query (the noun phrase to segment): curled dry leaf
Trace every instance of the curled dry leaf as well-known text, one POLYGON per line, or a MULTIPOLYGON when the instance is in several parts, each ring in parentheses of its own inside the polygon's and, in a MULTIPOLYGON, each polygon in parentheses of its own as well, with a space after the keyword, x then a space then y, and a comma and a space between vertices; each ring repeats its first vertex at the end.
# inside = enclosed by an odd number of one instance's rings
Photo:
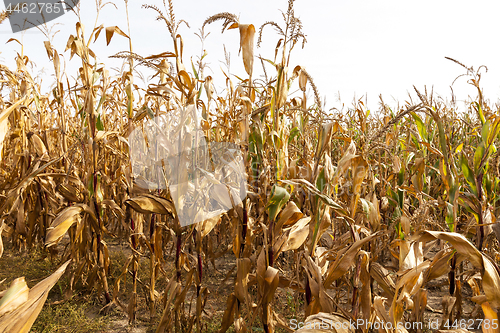
POLYGON ((71 202, 83 202, 84 198, 84 196, 78 188, 69 184, 61 184, 57 186, 57 191, 67 200, 71 202))
POLYGON ((154 213, 166 215, 173 214, 175 211, 174 205, 169 201, 165 199, 152 195, 144 194, 144 195, 132 198, 125 201, 125 204, 128 205, 136 211, 143 214, 154 213))
POLYGON ((75 223, 79 223, 81 219, 80 213, 84 212, 88 213, 91 218, 96 222, 96 218, 93 211, 87 205, 83 204, 77 204, 67 208, 60 212, 58 216, 54 219, 47 231, 45 246, 50 247, 55 245, 59 242, 70 227, 75 223))
POLYGON ((295 250, 299 248, 303 244, 307 238, 309 234, 309 222, 311 221, 311 217, 306 217, 301 219, 286 231, 288 234, 287 240, 282 249, 282 253, 290 250, 295 250))
POLYGON ((274 233, 278 235, 281 230, 281 228, 287 226, 295 224, 297 221, 303 217, 303 214, 297 206, 294 201, 289 201, 287 205, 283 210, 278 221, 275 225, 274 233))

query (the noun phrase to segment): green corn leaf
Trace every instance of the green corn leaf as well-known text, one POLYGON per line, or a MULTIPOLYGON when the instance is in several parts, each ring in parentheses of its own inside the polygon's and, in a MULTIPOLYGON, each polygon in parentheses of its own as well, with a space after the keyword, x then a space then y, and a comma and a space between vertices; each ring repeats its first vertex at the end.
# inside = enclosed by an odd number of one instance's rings
POLYGON ((193 72, 196 79, 199 80, 198 74, 195 67, 193 62, 191 58, 191 63, 193 72))
POLYGON ((425 142, 429 142, 428 140, 428 136, 425 124, 419 116, 414 112, 411 113, 411 114, 414 119, 418 129, 420 136, 425 142))
POLYGON ((290 144, 296 136, 300 136, 300 130, 296 127, 294 127, 290 132, 289 138, 288 139, 288 143, 290 144))
POLYGON ((290 195, 285 188, 275 185, 274 185, 271 192, 271 198, 267 206, 269 219, 273 222, 279 213, 283 207, 288 201, 290 197, 290 195))
POLYGON ((481 163, 483 159, 484 154, 486 154, 485 147, 483 142, 481 142, 479 146, 476 149, 474 156, 474 169, 476 174, 481 167, 482 167, 481 163))
POLYGON ((477 196, 477 190, 476 183, 473 171, 469 168, 468 162, 463 153, 461 156, 460 164, 461 162, 461 168, 464 176, 473 193, 477 196))
POLYGON ((447 202, 447 207, 446 222, 450 231, 453 232, 454 232, 454 219, 453 210, 453 206, 451 203, 447 202))
POLYGON ((399 206, 402 210, 403 209, 404 199, 404 193, 405 191, 399 188, 398 187, 399 206))
POLYGON ((500 116, 498 116, 495 120, 490 128, 491 128, 487 141, 488 144, 492 142, 494 142, 495 138, 500 135, 500 116))
POLYGON ((482 139, 484 144, 488 145, 488 139, 490 131, 490 120, 486 121, 482 127, 481 134, 482 139))
POLYGON ((483 126, 486 121, 481 107, 479 103, 477 102, 474 103, 477 109, 479 115, 480 121, 481 119, 481 123, 483 126))
POLYGON ((97 130, 102 131, 104 131, 104 127, 103 123, 101 119, 101 115, 99 114, 97 118, 96 125, 97 130))
POLYGON ((327 184, 327 182, 324 171, 325 169, 323 168, 319 174, 316 181, 316 186, 320 192, 323 192, 323 190, 327 184))

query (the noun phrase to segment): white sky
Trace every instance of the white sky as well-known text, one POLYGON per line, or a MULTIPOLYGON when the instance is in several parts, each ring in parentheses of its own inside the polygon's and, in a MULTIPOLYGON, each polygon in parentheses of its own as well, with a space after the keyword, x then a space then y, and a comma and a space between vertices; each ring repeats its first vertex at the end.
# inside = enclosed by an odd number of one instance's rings
MULTIPOLYGON (((415 100, 413 85, 422 91, 425 85, 446 99, 451 99, 450 85, 457 76, 465 72, 463 68, 443 57, 448 56, 476 69, 481 65, 487 65, 488 71, 481 80, 486 98, 496 103, 500 96, 500 39, 499 1, 472 1, 429 0, 413 1, 399 0, 381 1, 359 0, 343 1, 297 0, 294 7, 296 15, 302 20, 308 42, 302 51, 298 45, 292 54, 290 71, 297 65, 304 66, 314 79, 322 97, 326 99, 326 108, 339 107, 338 93, 346 107, 350 107, 354 98, 367 97, 368 108, 378 110, 379 93, 392 108, 408 99, 408 91, 415 100)), ((189 56, 196 60, 202 46, 195 34, 208 16, 221 12, 230 12, 240 16, 240 23, 253 23, 257 29, 266 21, 274 21, 283 26, 283 20, 280 10, 287 11, 287 0, 237 0, 173 1, 176 20, 185 19, 192 28, 182 25, 179 30, 185 42, 184 61, 189 70, 189 56)), ((140 8, 142 4, 153 4, 164 10, 161 0, 130 1, 129 5, 133 48, 136 53, 145 56, 173 50, 172 42, 164 23, 155 20, 155 11, 140 8)), ((21 50, 17 43, 5 44, 8 39, 15 38, 23 41, 25 54, 38 65, 32 72, 39 73, 44 82, 52 82, 52 70, 43 45, 44 35, 34 28, 24 33, 12 33, 8 21, 0 25, 0 62, 14 68, 14 55, 21 50)), ((223 44, 231 55, 231 73, 246 78, 241 59, 238 55, 239 41, 238 30, 230 30, 221 34, 221 22, 216 22, 205 29, 210 33, 204 47, 209 54, 205 59, 211 68, 204 75, 212 75, 217 82, 223 78, 220 61, 224 61, 223 44)), ((110 46, 106 47, 104 33, 91 47, 98 57, 110 67, 117 67, 122 63, 107 57, 115 52, 128 50, 128 40, 118 35, 114 36, 110 46)), ((127 33, 124 0, 115 0, 118 10, 109 4, 101 13, 97 25, 111 26, 116 25, 127 33)), ((59 23, 54 29, 60 31, 54 38, 54 44, 59 53, 63 53, 69 34, 75 34, 76 15, 69 13, 48 24, 59 23)), ((274 56, 274 48, 279 38, 271 26, 264 29, 263 46, 255 49, 255 53, 271 60, 274 56)), ((88 36, 93 28, 95 17, 95 6, 93 0, 81 0, 82 18, 88 36)), ((468 95, 476 96, 476 91, 462 77, 452 86, 458 100, 466 100, 468 95)), ((75 75, 79 60, 76 55, 68 66, 70 75, 75 75)), ((254 61, 254 72, 261 73, 260 61, 254 61)), ((69 62, 69 51, 63 55, 69 62)))

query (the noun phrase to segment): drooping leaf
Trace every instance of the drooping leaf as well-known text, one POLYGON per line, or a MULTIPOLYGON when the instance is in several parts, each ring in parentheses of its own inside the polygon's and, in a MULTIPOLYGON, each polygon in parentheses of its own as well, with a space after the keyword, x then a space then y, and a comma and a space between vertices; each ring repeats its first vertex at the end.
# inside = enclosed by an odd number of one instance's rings
POLYGON ((239 24, 240 40, 240 50, 242 51, 242 55, 245 68, 248 75, 251 76, 253 71, 254 49, 254 44, 255 28, 253 24, 239 24))
MULTIPOLYGON (((129 38, 129 36, 122 31, 118 26, 109 26, 111 27, 106 27, 106 42, 108 46, 114 34, 114 33, 118 33, 120 35, 124 37, 129 38)), ((97 39, 97 36, 96 37, 97 39)))
POLYGON ((342 207, 341 205, 336 202, 330 197, 319 192, 317 188, 312 185, 311 183, 304 179, 292 179, 290 180, 280 180, 280 182, 293 185, 302 185, 306 187, 308 191, 316 195, 327 205, 334 209, 335 212, 344 216, 345 217, 349 217, 350 215, 347 210, 342 207))
POLYGON ((489 258, 485 256, 471 243, 462 234, 448 232, 430 231, 424 230, 414 237, 420 241, 427 241, 435 239, 440 239, 449 242, 455 249, 459 253, 469 260, 475 267, 481 270, 483 280, 482 285, 487 299, 491 306, 496 307, 500 307, 500 277, 498 272, 495 267, 495 264, 491 262, 489 258))

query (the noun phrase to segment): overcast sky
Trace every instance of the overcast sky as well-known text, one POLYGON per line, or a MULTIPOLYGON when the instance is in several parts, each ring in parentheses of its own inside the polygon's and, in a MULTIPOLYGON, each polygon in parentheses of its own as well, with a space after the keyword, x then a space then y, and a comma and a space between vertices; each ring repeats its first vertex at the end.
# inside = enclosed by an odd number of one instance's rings
MULTIPOLYGON (((413 84, 422 91, 425 84, 445 99, 451 99, 450 85, 456 77, 466 71, 444 57, 450 57, 475 68, 485 64, 488 68, 481 81, 485 96, 495 103, 500 95, 500 38, 499 1, 459 1, 437 0, 405 1, 401 0, 381 1, 360 0, 342 1, 296 0, 295 13, 302 21, 308 41, 303 50, 298 47, 292 53, 290 71, 297 65, 304 66, 314 79, 327 108, 351 106, 354 98, 367 98, 368 107, 374 110, 378 109, 380 93, 388 105, 395 107, 398 100, 402 105, 408 98, 408 92, 415 98, 413 84)), ((253 23, 257 30, 265 21, 274 21, 283 26, 283 20, 280 10, 287 11, 287 0, 211 0, 174 1, 175 18, 187 20, 191 28, 183 25, 178 29, 184 40, 184 63, 189 66, 189 56, 195 60, 201 53, 202 46, 195 34, 208 16, 221 12, 231 12, 240 17, 240 23, 253 23)), ((135 52, 143 56, 174 50, 164 23, 155 20, 155 11, 141 8, 141 4, 153 4, 164 10, 162 0, 137 1, 129 0, 132 44, 135 52)), ((45 36, 35 28, 22 33, 12 33, 8 21, 0 25, 0 62, 14 68, 14 55, 21 50, 17 43, 4 44, 12 37, 24 42, 24 53, 38 65, 33 72, 40 75, 45 82, 52 82, 52 67, 48 60, 43 44, 45 36)), ((217 22, 207 27, 206 32, 211 32, 204 44, 210 69, 204 74, 213 76, 216 81, 223 78, 220 61, 224 61, 223 44, 231 55, 231 73, 246 78, 241 58, 238 54, 239 36, 237 29, 221 33, 221 23, 217 22)), ((111 68, 119 66, 121 62, 107 58, 111 54, 128 49, 127 39, 117 35, 106 47, 104 34, 91 47, 101 61, 111 68)), ((109 5, 101 12, 97 25, 111 26, 116 25, 127 33, 125 1, 115 0, 116 7, 109 5)), ((49 23, 59 32, 54 38, 54 44, 59 53, 63 53, 69 34, 74 34, 77 17, 69 13, 49 23)), ((274 56, 274 48, 279 38, 271 27, 266 27, 261 48, 256 48, 255 53, 271 60, 274 56)), ((93 0, 81 0, 82 19, 89 36, 95 20, 95 6, 93 0)), ((452 86, 458 100, 466 100, 468 95, 476 96, 474 89, 462 77, 452 86)), ((68 62, 69 76, 74 75, 79 64, 76 56, 70 61, 68 52, 63 55, 68 62)), ((261 73, 260 62, 255 61, 254 72, 261 73)), ((5 6, 0 2, 0 10, 5 6)))

